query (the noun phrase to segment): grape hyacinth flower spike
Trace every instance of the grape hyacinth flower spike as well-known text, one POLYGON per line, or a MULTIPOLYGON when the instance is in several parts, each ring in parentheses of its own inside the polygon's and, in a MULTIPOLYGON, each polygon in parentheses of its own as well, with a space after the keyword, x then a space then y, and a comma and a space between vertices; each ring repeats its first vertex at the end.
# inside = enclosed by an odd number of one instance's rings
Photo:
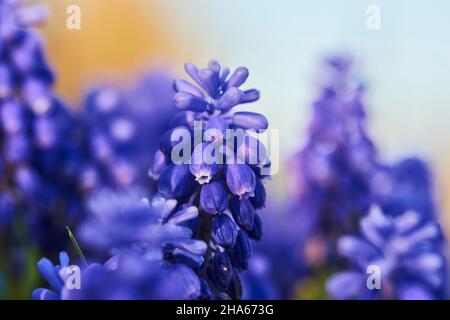
POLYGON ((180 111, 175 116, 172 122, 172 129, 162 138, 160 149, 155 156, 153 175, 159 177, 158 192, 168 199, 176 199, 180 205, 196 206, 200 215, 189 224, 194 233, 194 238, 203 240, 208 246, 204 264, 196 271, 202 280, 203 298, 241 298, 241 289, 240 271, 246 270, 252 250, 250 239, 259 240, 261 236, 262 222, 256 210, 265 206, 266 193, 263 181, 268 176, 263 169, 270 169, 270 163, 266 150, 261 141, 247 134, 246 130, 251 129, 254 133, 268 129, 268 121, 263 115, 252 112, 233 112, 233 108, 239 105, 257 101, 259 97, 259 91, 255 89, 244 90, 240 88, 249 77, 248 68, 240 67, 230 74, 229 68, 222 68, 218 62, 210 61, 207 68, 200 69, 191 63, 185 63, 185 69, 196 85, 184 80, 174 80, 174 104, 180 111), (190 161, 178 161, 172 156, 183 132, 191 133, 189 149, 183 149, 182 158, 190 161), (244 137, 241 141, 228 133, 245 132, 244 137), (199 142, 195 137, 199 132, 202 138, 199 142))
POLYGON ((352 57, 345 55, 338 55, 325 59, 323 65, 324 71, 320 72, 318 96, 312 106, 313 111, 308 131, 308 139, 306 144, 293 160, 294 172, 296 179, 296 195, 298 202, 292 211, 300 229, 299 240, 306 263, 310 266, 319 266, 336 259, 333 244, 342 233, 355 231, 355 223, 368 209, 371 203, 370 179, 376 167, 377 155, 375 146, 367 132, 364 100, 365 86, 357 75, 352 57), (317 245, 321 246, 313 252, 322 252, 320 260, 308 253, 308 247, 317 245))

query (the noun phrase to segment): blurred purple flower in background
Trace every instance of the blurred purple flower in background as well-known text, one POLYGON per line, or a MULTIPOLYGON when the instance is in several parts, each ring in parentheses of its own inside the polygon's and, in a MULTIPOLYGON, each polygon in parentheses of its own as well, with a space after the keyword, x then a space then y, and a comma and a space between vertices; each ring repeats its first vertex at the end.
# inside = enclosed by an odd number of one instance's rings
POLYGON ((312 279, 316 288, 307 291, 317 292, 313 298, 324 298, 319 288, 324 286, 328 267, 336 265, 340 262, 334 247, 339 236, 346 232, 354 232, 358 220, 367 210, 371 203, 371 178, 376 168, 376 149, 366 132, 366 117, 363 102, 365 88, 355 74, 355 67, 352 57, 345 55, 326 57, 318 79, 318 96, 312 105, 313 109, 306 142, 301 151, 294 155, 290 161, 294 189, 287 203, 273 201, 266 210, 267 223, 274 227, 268 229, 262 245, 257 248, 272 262, 277 261, 270 269, 282 298, 304 298, 301 287, 312 279))
POLYGON ((263 255, 259 254, 256 252, 250 260, 248 270, 244 272, 242 278, 243 294, 242 299, 262 300, 272 300, 281 298, 277 287, 274 280, 271 268, 271 262, 263 255))
POLYGON ((79 288, 68 286, 67 270, 69 262, 67 254, 63 251, 60 255, 60 265, 55 266, 46 258, 41 259, 38 264, 39 271, 50 285, 52 290, 41 288, 34 290, 32 295, 34 300, 133 300, 137 299, 142 300, 146 299, 153 300, 165 299, 178 300, 194 299, 200 297, 200 281, 192 270, 181 264, 172 264, 159 261, 147 260, 141 256, 130 253, 115 256, 103 265, 94 263, 84 267, 81 273, 79 288))
POLYGON ((360 229, 363 237, 344 236, 339 239, 337 247, 340 254, 351 261, 353 268, 333 276, 327 284, 327 290, 333 298, 346 299, 405 299, 409 300, 420 299, 444 299, 444 287, 446 280, 445 272, 446 264, 442 249, 442 235, 438 224, 433 221, 427 221, 418 212, 408 211, 394 217, 386 215, 377 207, 373 207, 367 216, 360 220, 360 229), (377 266, 381 276, 378 288, 367 287, 369 266, 377 266))
MULTIPOLYGON (((53 94, 54 75, 47 63, 39 35, 34 31, 33 26, 45 20, 45 8, 38 5, 24 6, 22 1, 1 0, 0 5, 0 122, 1 176, 0 193, 4 199, 3 204, 10 208, 2 214, 3 231, 7 233, 6 240, 15 246, 18 242, 32 242, 45 252, 54 252, 66 243, 63 226, 77 219, 79 202, 73 187, 71 160, 74 144, 73 135, 74 119, 63 104, 53 94)), ((16 246, 14 250, 24 250, 16 246)))
POLYGON ((103 86, 90 90, 85 99, 83 111, 79 114, 82 156, 79 183, 81 189, 86 193, 103 187, 120 188, 134 187, 153 188, 152 181, 147 175, 152 163, 154 153, 159 145, 159 138, 168 129, 170 120, 174 114, 172 81, 165 73, 158 71, 150 72, 133 86, 123 89, 112 86, 103 86))
POLYGON ((60 256, 60 265, 54 266, 45 258, 38 263, 38 270, 51 286, 53 291, 45 289, 35 289, 32 299, 179 299, 200 298, 200 281, 194 271, 202 265, 207 245, 200 240, 191 239, 192 230, 182 225, 197 217, 198 211, 196 207, 181 207, 174 211, 178 202, 156 196, 149 200, 132 191, 120 191, 102 190, 92 196, 89 202, 91 215, 79 228, 80 241, 95 254, 93 258, 108 259, 105 265, 91 264, 83 268, 80 281, 82 285, 81 290, 68 287, 66 283, 67 278, 63 269, 68 267, 68 257, 64 252, 60 256))
POLYGON ((333 242, 337 236, 343 232, 352 230, 356 219, 364 214, 371 203, 369 179, 375 168, 376 152, 373 144, 367 135, 365 125, 365 113, 363 105, 363 97, 364 89, 360 81, 354 77, 352 58, 347 56, 336 56, 325 60, 325 72, 321 74, 319 99, 314 102, 312 119, 309 129, 309 135, 307 144, 294 160, 294 165, 297 169, 297 184, 298 208, 296 208, 296 214, 301 222, 299 232, 306 242, 310 236, 321 237, 326 241, 333 242))
POLYGON ((270 271, 283 298, 327 298, 327 293, 323 289, 331 272, 348 267, 342 255, 354 260, 373 254, 357 271, 348 271, 328 282, 327 288, 333 298, 385 298, 398 299, 427 298, 441 299, 446 297, 443 286, 446 280, 445 259, 442 249, 444 241, 436 226, 438 217, 434 202, 432 177, 426 163, 418 158, 407 158, 393 165, 384 164, 377 159, 376 148, 366 132, 363 102, 364 87, 354 74, 353 60, 348 56, 336 56, 325 60, 325 70, 319 80, 320 95, 314 106, 307 144, 292 160, 292 165, 295 169, 295 191, 290 204, 270 203, 266 222, 275 227, 267 230, 265 239, 258 248, 268 261, 276 261, 270 271), (365 216, 371 205, 378 205, 385 214, 379 214, 386 222, 378 231, 386 244, 373 243, 363 246, 361 241, 351 241, 342 235, 357 232, 359 224, 374 224, 373 228, 378 228, 374 215, 365 216), (365 270, 369 263, 380 264, 386 287, 382 293, 365 289, 367 275, 365 270), (430 229, 432 224, 435 230, 429 239, 420 239, 420 233, 430 229), (342 244, 353 245, 352 252, 342 252, 342 244), (402 222, 411 224, 404 226, 396 226, 402 222), (275 216, 272 212, 282 212, 275 216), (397 249, 397 245, 407 247, 397 249))
POLYGON ((391 166, 379 165, 371 181, 371 188, 373 196, 373 201, 382 207, 382 209, 390 215, 395 216, 402 214, 408 210, 414 210, 418 212, 426 219, 434 219, 438 218, 437 210, 433 192, 434 188, 433 181, 428 165, 422 160, 418 158, 406 158, 391 166))
POLYGON ((191 269, 182 264, 173 264, 155 261, 143 260, 142 257, 129 254, 126 254, 115 257, 116 261, 112 267, 106 266, 92 265, 83 270, 81 281, 87 285, 81 290, 72 290, 64 288, 62 292, 62 298, 68 300, 161 300, 165 299, 176 300, 180 300, 197 299, 200 295, 200 289, 201 285, 198 277, 191 269))
POLYGON ((150 200, 141 197, 138 193, 131 190, 115 192, 108 190, 102 190, 90 197, 88 204, 90 215, 80 226, 78 232, 81 241, 86 248, 90 248, 95 253, 109 256, 125 252, 139 253, 150 259, 161 259, 165 258, 172 261, 182 262, 195 267, 199 266, 203 261, 203 256, 206 251, 206 245, 200 240, 191 240, 192 230, 182 225, 198 217, 198 209, 193 206, 177 206, 177 202, 173 200, 167 201, 161 197, 155 196, 150 200))

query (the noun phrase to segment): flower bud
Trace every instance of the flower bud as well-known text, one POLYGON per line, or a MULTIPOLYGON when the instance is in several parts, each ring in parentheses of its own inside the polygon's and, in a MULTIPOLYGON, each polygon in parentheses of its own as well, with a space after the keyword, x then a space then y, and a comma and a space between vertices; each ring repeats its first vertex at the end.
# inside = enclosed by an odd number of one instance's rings
POLYGON ((241 100, 243 95, 242 91, 234 87, 229 87, 226 91, 222 96, 218 102, 217 106, 220 110, 224 111, 228 111, 229 110, 233 107, 239 104, 241 100))
POLYGON ((200 197, 200 204, 203 210, 213 215, 217 215, 218 213, 222 212, 227 209, 228 205, 228 195, 222 183, 218 182, 212 182, 202 186, 200 197))
POLYGON ((232 211, 234 219, 237 223, 241 227, 248 231, 252 230, 255 213, 255 210, 249 199, 244 199, 240 200, 236 197, 233 197, 230 202, 230 210, 232 211))
POLYGON ((248 231, 248 234, 250 238, 256 240, 260 240, 262 236, 262 221, 260 217, 257 213, 255 213, 254 218, 253 225, 252 229, 248 231))
POLYGON ((266 197, 266 193, 265 188, 261 180, 262 179, 256 179, 256 183, 255 188, 254 197, 251 197, 250 199, 255 209, 260 209, 264 207, 265 207, 266 197))
POLYGON ((212 262, 209 269, 208 268, 208 273, 211 278, 214 282, 217 287, 223 290, 227 289, 230 284, 232 278, 233 270, 232 264, 228 254, 225 252, 219 252, 214 255, 212 262))
POLYGON ((244 230, 240 229, 237 236, 236 243, 231 251, 231 256, 233 265, 241 269, 247 269, 248 265, 248 261, 251 255, 252 251, 251 245, 247 234, 244 230))
POLYGON ((238 229, 234 221, 226 214, 222 213, 215 217, 213 223, 213 231, 212 235, 217 244, 225 248, 229 248, 235 245, 236 239, 237 239, 238 229))
POLYGON ((233 194, 239 196, 240 199, 245 198, 243 199, 253 196, 255 188, 256 182, 255 174, 249 166, 245 164, 228 164, 226 167, 226 180, 228 187, 233 194))
POLYGON ((243 67, 240 67, 236 69, 230 77, 227 83, 228 88, 232 87, 236 87, 236 88, 242 85, 247 79, 249 75, 249 72, 247 68, 243 67))

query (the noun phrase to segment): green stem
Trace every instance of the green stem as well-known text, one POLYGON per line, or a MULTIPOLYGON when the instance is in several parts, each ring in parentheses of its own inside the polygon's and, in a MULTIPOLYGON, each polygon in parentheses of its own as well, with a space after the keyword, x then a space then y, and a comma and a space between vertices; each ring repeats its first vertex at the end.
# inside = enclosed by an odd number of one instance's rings
POLYGON ((66 230, 74 248, 77 254, 85 266, 89 265, 87 263, 87 262, 75 237, 68 226, 66 226, 66 230))

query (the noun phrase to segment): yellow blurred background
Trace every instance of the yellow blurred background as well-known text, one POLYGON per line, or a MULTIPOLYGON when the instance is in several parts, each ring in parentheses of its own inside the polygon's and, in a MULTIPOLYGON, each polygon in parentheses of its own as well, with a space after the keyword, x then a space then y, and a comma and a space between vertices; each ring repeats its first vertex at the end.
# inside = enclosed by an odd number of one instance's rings
POLYGON ((148 67, 172 63, 182 63, 183 57, 182 47, 178 46, 177 36, 168 26, 169 15, 166 9, 157 1, 121 0, 44 0, 51 10, 48 22, 44 28, 44 34, 52 64, 58 75, 57 89, 63 96, 73 99, 79 96, 80 92, 93 81, 106 81, 119 78, 126 78, 148 67), (66 21, 69 16, 65 10, 71 5, 78 5, 81 9, 81 30, 69 30, 66 26, 66 21))

